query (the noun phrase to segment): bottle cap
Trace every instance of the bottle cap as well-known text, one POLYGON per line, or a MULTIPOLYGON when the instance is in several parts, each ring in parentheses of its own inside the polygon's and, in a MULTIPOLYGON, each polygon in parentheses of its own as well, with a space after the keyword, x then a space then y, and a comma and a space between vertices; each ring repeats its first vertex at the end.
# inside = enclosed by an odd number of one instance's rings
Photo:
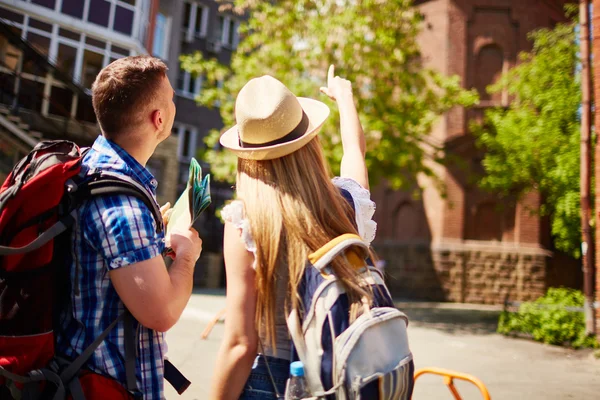
POLYGON ((295 361, 290 364, 290 374, 293 376, 300 377, 304 376, 304 367, 302 362, 300 361, 295 361))

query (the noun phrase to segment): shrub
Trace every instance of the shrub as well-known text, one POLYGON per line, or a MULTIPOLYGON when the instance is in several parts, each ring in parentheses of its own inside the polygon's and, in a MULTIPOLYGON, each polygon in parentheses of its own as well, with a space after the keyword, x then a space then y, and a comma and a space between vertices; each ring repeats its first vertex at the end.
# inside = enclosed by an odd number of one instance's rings
POLYGON ((587 347, 596 348, 600 347, 596 337, 585 335, 585 321, 583 312, 568 309, 584 307, 584 296, 582 292, 577 290, 564 288, 550 288, 546 294, 533 302, 524 302, 519 308, 518 312, 503 312, 499 317, 498 332, 507 335, 518 333, 530 335, 534 340, 549 344, 558 345, 570 344, 573 348, 580 348, 587 347))

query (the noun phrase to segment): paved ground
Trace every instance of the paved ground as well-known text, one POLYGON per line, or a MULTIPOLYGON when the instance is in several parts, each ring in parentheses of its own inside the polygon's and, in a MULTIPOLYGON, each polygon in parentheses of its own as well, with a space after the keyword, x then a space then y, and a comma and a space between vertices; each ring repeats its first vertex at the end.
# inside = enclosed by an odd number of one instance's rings
MULTIPOLYGON (((472 374, 480 378, 487 386, 493 399, 530 399, 534 400, 559 399, 600 399, 600 360, 595 360, 589 351, 574 351, 552 346, 547 346, 524 340, 506 338, 494 333, 497 311, 490 308, 475 310, 453 305, 420 304, 402 303, 401 308, 408 314, 411 321, 409 333, 417 369, 430 366, 452 369, 472 374)), ((224 304, 224 293, 202 291, 194 294, 180 322, 168 333, 169 358, 194 382, 183 396, 179 396, 169 387, 167 391, 167 399, 207 399, 212 370, 223 329, 222 323, 217 325, 208 340, 200 340, 200 334, 208 321, 224 304)), ((417 381, 414 399, 453 399, 439 377, 425 376, 417 381)), ((458 383, 457 387, 465 400, 482 398, 469 384, 458 383)))

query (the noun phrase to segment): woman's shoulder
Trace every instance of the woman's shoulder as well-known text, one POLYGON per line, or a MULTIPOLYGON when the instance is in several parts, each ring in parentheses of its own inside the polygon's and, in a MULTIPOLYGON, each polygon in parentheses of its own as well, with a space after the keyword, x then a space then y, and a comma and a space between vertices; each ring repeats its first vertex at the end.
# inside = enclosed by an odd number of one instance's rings
POLYGON ((244 220, 244 203, 240 200, 233 200, 223 207, 221 211, 221 216, 224 221, 230 222, 236 225, 240 223, 244 220))
POLYGON ((240 200, 233 200, 221 209, 221 216, 224 221, 231 223, 239 230, 241 239, 248 251, 255 253, 256 251, 256 245, 252 237, 250 225, 248 220, 245 216, 244 207, 244 203, 240 200))
MULTIPOLYGON (((356 181, 350 178, 340 177, 336 177, 332 179, 332 183, 339 189, 348 193, 352 201, 355 214, 356 224, 360 235, 364 240, 370 244, 375 239, 377 225, 373 218, 376 207, 375 202, 371 199, 371 195, 369 190, 363 187, 356 181)), ((346 200, 347 196, 343 194, 346 200)))

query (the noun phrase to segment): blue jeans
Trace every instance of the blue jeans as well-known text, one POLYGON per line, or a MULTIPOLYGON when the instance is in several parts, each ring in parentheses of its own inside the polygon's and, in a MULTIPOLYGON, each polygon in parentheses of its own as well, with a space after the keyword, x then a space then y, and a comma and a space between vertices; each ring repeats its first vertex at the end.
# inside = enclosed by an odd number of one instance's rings
POLYGON ((289 373, 289 369, 290 361, 288 360, 261 355, 257 355, 251 373, 246 383, 239 400, 261 399, 259 400, 276 400, 277 398, 265 361, 265 357, 269 367, 279 394, 283 397, 285 393, 285 388, 289 373))

